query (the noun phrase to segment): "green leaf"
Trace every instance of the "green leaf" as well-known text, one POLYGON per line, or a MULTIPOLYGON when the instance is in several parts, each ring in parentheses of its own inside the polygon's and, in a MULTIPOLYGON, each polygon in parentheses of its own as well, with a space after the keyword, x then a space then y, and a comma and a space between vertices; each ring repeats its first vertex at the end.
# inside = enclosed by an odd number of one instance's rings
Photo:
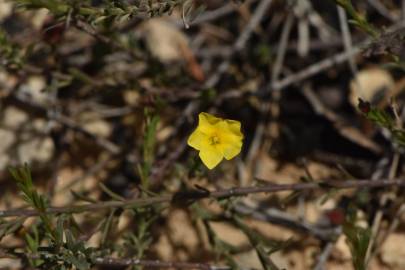
POLYGON ((107 242, 109 234, 112 229, 113 224, 112 224, 114 220, 114 215, 116 211, 114 210, 112 210, 109 215, 108 217, 105 221, 103 225, 102 234, 102 236, 100 242, 103 247, 107 242))
POLYGON ((372 106, 369 102, 359 99, 358 109, 365 117, 376 125, 383 128, 387 128, 392 134, 394 141, 401 146, 405 146, 405 130, 401 127, 396 127, 395 121, 393 117, 386 111, 372 106))
POLYGON ((23 198, 29 205, 37 210, 42 221, 48 234, 56 241, 56 236, 54 230, 52 229, 51 216, 45 212, 48 206, 47 201, 45 197, 38 194, 34 187, 29 167, 26 163, 23 167, 15 168, 9 168, 10 173, 13 177, 17 183, 18 188, 23 192, 23 198))
POLYGON ((147 191, 149 183, 149 178, 154 160, 155 150, 156 138, 157 126, 161 118, 156 114, 154 114, 147 109, 146 108, 144 113, 146 118, 145 125, 144 140, 143 149, 143 162, 141 168, 140 166, 140 171, 142 183, 142 188, 147 191))
POLYGON ((98 183, 99 187, 113 199, 116 200, 121 201, 125 201, 125 198, 114 192, 102 183, 100 183, 102 182, 98 183))
POLYGON ((24 217, 13 220, 5 222, 0 224, 0 241, 1 241, 3 237, 9 234, 11 234, 20 229, 26 218, 24 217))
POLYGON ((366 264, 365 259, 368 247, 370 242, 371 232, 370 228, 364 228, 357 226, 352 223, 346 223, 343 227, 343 231, 347 238, 347 241, 352 255, 352 259, 353 265, 356 270, 366 270, 366 264))
POLYGON ((90 269, 91 266, 84 256, 75 256, 75 254, 67 253, 66 253, 64 257, 65 261, 66 261, 74 266, 78 269, 81 270, 85 270, 90 269))

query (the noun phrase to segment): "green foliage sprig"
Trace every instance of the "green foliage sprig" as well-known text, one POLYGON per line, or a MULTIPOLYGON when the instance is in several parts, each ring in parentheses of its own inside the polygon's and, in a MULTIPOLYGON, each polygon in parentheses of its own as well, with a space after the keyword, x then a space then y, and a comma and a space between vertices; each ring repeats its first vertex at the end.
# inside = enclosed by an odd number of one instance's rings
POLYGON ((26 165, 20 168, 10 168, 9 170, 14 179, 17 183, 18 188, 22 191, 23 199, 31 206, 39 212, 39 215, 44 225, 46 230, 49 234, 55 241, 60 242, 52 227, 51 219, 50 215, 46 211, 48 206, 48 202, 46 198, 38 193, 34 187, 30 170, 27 164, 26 165))
POLYGON ((371 231, 369 228, 364 228, 357 226, 353 223, 348 223, 343 226, 343 231, 346 236, 348 245, 349 245, 352 256, 353 265, 356 270, 366 270, 366 260, 365 260, 369 243, 370 243, 371 231))
POLYGON ((105 1, 100 5, 96 6, 92 5, 91 1, 45 0, 17 0, 17 2, 21 8, 32 9, 47 8, 55 17, 68 17, 72 15, 77 15, 94 25, 107 21, 114 21, 121 22, 137 16, 157 17, 158 16, 169 15, 177 8, 181 8, 185 16, 184 20, 188 22, 194 19, 203 9, 203 5, 194 5, 194 0, 177 0, 155 1, 150 0, 133 2, 129 1, 105 1))
POLYGON ((369 23, 365 16, 358 12, 353 5, 351 0, 335 0, 336 4, 337 4, 346 10, 346 11, 352 18, 349 22, 361 29, 367 33, 374 38, 378 38, 379 32, 373 25, 369 23))
POLYGON ((366 118, 378 126, 388 129, 391 133, 393 137, 394 141, 404 148, 405 145, 405 129, 397 126, 393 117, 388 113, 384 110, 377 108, 373 106, 368 102, 359 99, 358 108, 366 118))
POLYGON ((7 35, 4 31, 0 29, 0 66, 3 66, 15 69, 19 69, 23 64, 25 59, 25 55, 22 49, 16 44, 10 41, 7 35))
POLYGON ((149 109, 145 109, 144 113, 145 117, 145 127, 143 145, 143 161, 142 165, 138 169, 141 176, 142 186, 144 190, 147 190, 149 185, 149 178, 154 160, 155 156, 156 134, 157 130, 157 126, 161 118, 156 114, 152 113, 149 109))
POLYGON ((30 233, 25 234, 25 239, 27 243, 27 248, 30 253, 36 255, 32 257, 26 256, 31 266, 41 269, 70 269, 73 267, 80 270, 90 269, 94 252, 92 248, 85 247, 84 242, 77 239, 75 231, 75 223, 69 215, 63 215, 59 216, 55 226, 52 221, 54 217, 47 212, 48 205, 48 201, 45 196, 39 194, 34 186, 31 173, 27 164, 19 168, 10 168, 9 170, 22 194, 25 201, 38 212, 46 233, 44 237, 34 225, 30 233), (41 243, 45 238, 49 244, 48 246, 41 246, 41 243))

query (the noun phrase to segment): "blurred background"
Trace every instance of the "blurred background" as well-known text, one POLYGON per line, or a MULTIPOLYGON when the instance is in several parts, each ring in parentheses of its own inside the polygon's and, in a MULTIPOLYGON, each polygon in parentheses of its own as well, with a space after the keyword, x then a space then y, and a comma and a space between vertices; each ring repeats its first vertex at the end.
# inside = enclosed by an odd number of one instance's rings
MULTIPOLYGON (((293 1, 261 0, 229 1, 210 0, 122 1, 0 0, 0 210, 18 209, 28 206, 7 168, 29 164, 35 188, 51 207, 146 198, 190 190, 204 191, 249 186, 354 179, 373 181, 402 178, 404 174, 403 147, 394 130, 401 130, 404 112, 405 1, 384 0, 340 1, 303 0, 293 1), (208 112, 219 117, 241 121, 245 138, 241 154, 233 160, 223 162, 213 170, 209 170, 199 161, 198 152, 186 145, 187 138, 197 126, 199 112, 208 112), (359 97, 380 112, 375 118, 358 109, 359 97), (393 120, 385 126, 384 116, 393 120)), ((93 255, 181 262, 196 262, 238 269, 364 269, 352 259, 355 253, 366 262, 367 269, 405 269, 403 189, 398 187, 302 191, 258 194, 224 200, 210 199, 194 202, 184 206, 153 205, 142 208, 115 209, 51 216, 52 224, 61 223, 87 251, 84 261, 90 262, 93 255), (366 246, 360 249, 350 237, 350 232, 360 235, 366 230, 366 246), (357 230, 342 230, 347 222, 357 230)), ((39 259, 44 253, 57 254, 41 219, 23 216, 0 219, 0 265, 1 269, 56 268, 55 261, 45 263, 39 259), (15 253, 38 254, 22 260, 15 253)), ((126 269, 130 266, 97 266, 69 262, 62 268, 126 269)))

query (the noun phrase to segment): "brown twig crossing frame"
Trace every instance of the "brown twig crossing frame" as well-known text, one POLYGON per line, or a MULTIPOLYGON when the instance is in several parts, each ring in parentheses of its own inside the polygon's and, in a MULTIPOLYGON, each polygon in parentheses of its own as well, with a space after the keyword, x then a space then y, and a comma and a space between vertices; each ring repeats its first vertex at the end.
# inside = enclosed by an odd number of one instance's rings
MULTIPOLYGON (((238 187, 212 191, 200 189, 177 192, 172 194, 157 196, 146 198, 138 198, 130 200, 120 201, 106 201, 89 204, 58 207, 49 207, 46 212, 50 214, 73 213, 87 212, 92 211, 115 208, 125 208, 125 209, 142 207, 165 203, 189 203, 203 199, 223 199, 257 193, 271 193, 285 191, 299 191, 323 189, 340 189, 363 188, 375 188, 379 187, 383 188, 395 186, 405 186, 405 179, 400 178, 396 179, 382 179, 374 181, 369 179, 357 180, 338 180, 304 183, 280 184, 270 184, 258 186, 238 187)), ((18 216, 38 216, 39 212, 33 209, 12 209, 0 211, 0 218, 18 216)))

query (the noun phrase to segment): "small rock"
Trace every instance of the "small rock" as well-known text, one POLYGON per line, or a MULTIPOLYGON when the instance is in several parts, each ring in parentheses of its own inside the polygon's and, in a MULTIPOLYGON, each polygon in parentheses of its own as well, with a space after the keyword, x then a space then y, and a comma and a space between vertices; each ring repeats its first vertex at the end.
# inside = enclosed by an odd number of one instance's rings
POLYGON ((98 116, 92 113, 84 113, 79 116, 79 121, 85 130, 97 136, 101 137, 106 138, 110 136, 112 132, 112 128, 111 124, 98 116))
POLYGON ((31 22, 33 26, 36 30, 41 30, 41 29, 49 15, 49 10, 44 8, 39 8, 41 9, 36 10, 32 18, 31 22))
POLYGON ((54 152, 54 147, 53 140, 46 134, 47 122, 42 119, 30 119, 28 114, 16 107, 10 106, 4 109, 2 117, 0 118, 1 122, 0 131, 0 141, 2 142, 0 145, 0 171, 4 170, 8 165, 26 163, 30 164, 35 163, 44 164, 50 161, 54 152))
POLYGON ((53 141, 48 137, 43 138, 34 138, 18 146, 19 163, 23 164, 24 162, 29 164, 33 162, 45 163, 49 161, 53 154, 54 150, 54 146, 53 141))
POLYGON ((5 109, 3 119, 3 123, 6 128, 15 129, 16 129, 28 121, 28 114, 23 111, 15 107, 11 106, 10 106, 5 109))
POLYGON ((169 239, 167 235, 165 234, 161 234, 155 246, 156 253, 160 256, 158 257, 168 261, 174 257, 174 252, 169 239))
POLYGON ((14 89, 14 88, 18 82, 18 80, 16 76, 10 74, 5 71, 0 70, 0 98, 6 97, 11 90, 14 89))
POLYGON ((129 105, 133 106, 138 105, 141 99, 139 92, 138 92, 134 90, 127 90, 123 92, 123 97, 126 103, 129 105))
POLYGON ((31 98, 35 102, 41 104, 46 104, 46 103, 48 99, 48 93, 44 91, 46 84, 45 79, 41 76, 30 76, 32 77, 28 78, 26 82, 20 86, 19 91, 22 94, 31 98))
POLYGON ((240 253, 235 256, 235 260, 236 260, 240 269, 263 269, 262 265, 258 256, 255 250, 251 249, 253 250, 251 250, 247 252, 240 253))
MULTIPOLYGON (((0 129, 0 142, 1 140, 0 149, 0 153, 7 151, 8 148, 15 142, 15 138, 13 132, 10 131, 5 129, 0 129)), ((2 156, 1 154, 0 156, 2 156)), ((1 161, 0 163, 1 165, 1 161)))
POLYGON ((249 243, 249 241, 245 234, 239 230, 226 223, 220 222, 210 222, 210 224, 213 230, 216 234, 221 240, 233 245, 238 246, 244 245, 249 243))
POLYGON ((374 103, 374 104, 380 102, 387 94, 387 90, 389 90, 394 86, 395 82, 390 73, 383 69, 374 67, 370 68, 364 69, 357 73, 356 77, 350 82, 350 102, 356 109, 358 104, 358 98, 374 103))
POLYGON ((405 239, 405 235, 402 233, 393 233, 389 235, 381 249, 381 258, 383 262, 392 267, 392 269, 405 269, 405 251, 404 247, 405 239))
POLYGON ((188 216, 185 211, 181 210, 175 210, 169 214, 168 227, 170 232, 171 238, 175 243, 184 245, 191 251, 196 249, 198 245, 199 240, 195 230, 191 224, 188 216))
POLYGON ((4 20, 6 18, 11 15, 13 7, 13 3, 12 5, 11 1, 4 0, 0 0, 0 22, 4 20))
POLYGON ((149 49, 152 55, 164 63, 169 63, 175 61, 182 60, 184 57, 182 52, 182 48, 188 46, 188 40, 185 34, 178 29, 167 20, 163 18, 155 18, 146 21, 141 27, 141 31, 144 35, 148 49, 149 49))
POLYGON ((335 257, 340 259, 341 260, 351 260, 352 256, 351 255, 350 249, 346 240, 346 236, 342 235, 338 238, 334 248, 334 253, 335 257))

